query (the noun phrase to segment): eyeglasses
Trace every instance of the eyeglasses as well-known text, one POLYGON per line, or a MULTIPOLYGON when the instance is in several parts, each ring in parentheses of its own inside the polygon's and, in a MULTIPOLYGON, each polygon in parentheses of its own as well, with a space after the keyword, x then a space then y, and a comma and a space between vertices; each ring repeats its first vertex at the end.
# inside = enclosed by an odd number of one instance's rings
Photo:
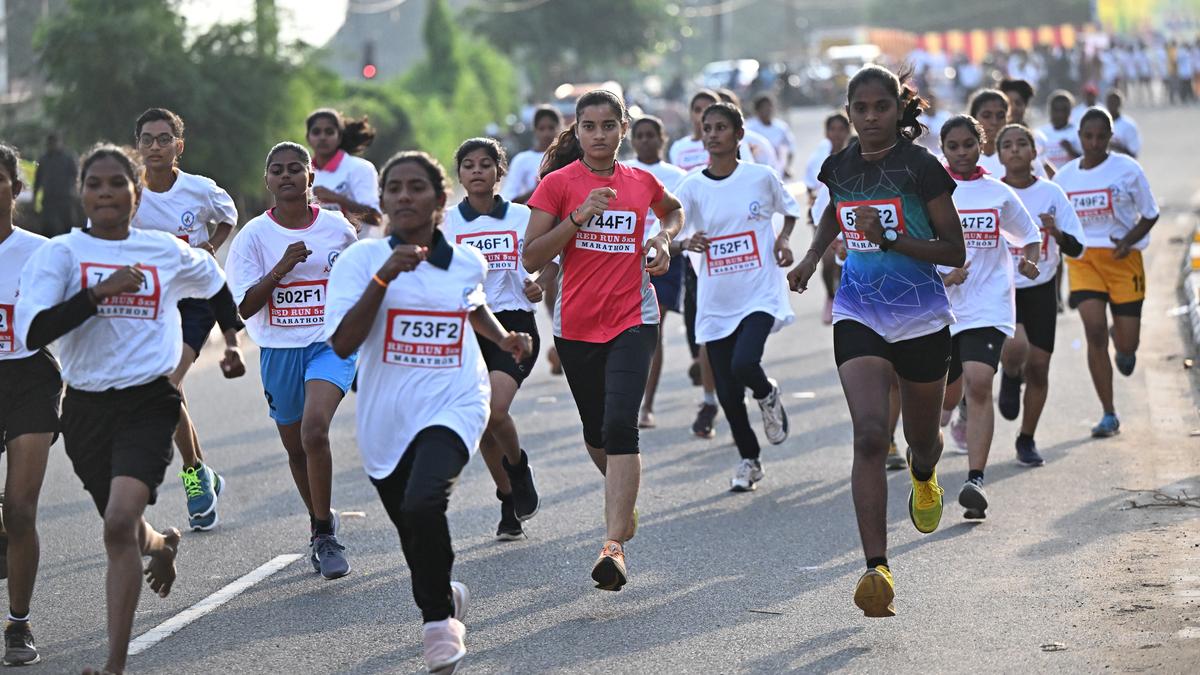
POLYGON ((147 148, 151 147, 156 144, 164 148, 170 146, 177 138, 171 134, 165 133, 155 136, 144 134, 139 137, 139 146, 147 148))

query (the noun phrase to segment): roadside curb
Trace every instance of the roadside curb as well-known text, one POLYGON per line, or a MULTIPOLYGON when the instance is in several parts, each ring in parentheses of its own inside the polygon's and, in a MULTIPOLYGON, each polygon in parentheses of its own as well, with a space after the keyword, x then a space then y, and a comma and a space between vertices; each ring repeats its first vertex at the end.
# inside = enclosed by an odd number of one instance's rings
POLYGON ((1191 329, 1193 342, 1196 347, 1200 349, 1200 224, 1197 224, 1189 245, 1189 250, 1184 262, 1182 273, 1181 287, 1186 297, 1188 311, 1187 316, 1191 329))

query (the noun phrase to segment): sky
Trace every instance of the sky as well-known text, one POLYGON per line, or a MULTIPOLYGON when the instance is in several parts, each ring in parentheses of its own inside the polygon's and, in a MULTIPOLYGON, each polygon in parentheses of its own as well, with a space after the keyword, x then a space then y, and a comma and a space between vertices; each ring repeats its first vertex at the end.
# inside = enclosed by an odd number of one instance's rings
MULTIPOLYGON (((281 40, 287 42, 296 39, 318 46, 325 44, 337 31, 343 23, 349 0, 276 0, 281 22, 281 40)), ((254 0, 180 0, 180 8, 191 29, 202 32, 214 24, 253 18, 254 0)), ((355 0, 360 4, 365 4, 360 0, 355 0)))

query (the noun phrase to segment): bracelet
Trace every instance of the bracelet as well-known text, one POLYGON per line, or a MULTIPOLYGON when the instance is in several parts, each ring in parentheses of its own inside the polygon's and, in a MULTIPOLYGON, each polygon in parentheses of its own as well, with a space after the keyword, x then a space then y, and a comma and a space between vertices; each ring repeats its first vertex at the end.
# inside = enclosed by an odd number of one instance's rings
POLYGON ((377 284, 382 288, 387 289, 389 284, 383 280, 375 273, 372 277, 372 281, 377 284))
POLYGON ((277 283, 281 283, 284 276, 272 270, 270 273, 270 277, 277 283))
POLYGON ((574 210, 568 213, 568 218, 573 225, 577 228, 581 228, 583 226, 578 222, 577 222, 574 216, 575 211, 574 210))

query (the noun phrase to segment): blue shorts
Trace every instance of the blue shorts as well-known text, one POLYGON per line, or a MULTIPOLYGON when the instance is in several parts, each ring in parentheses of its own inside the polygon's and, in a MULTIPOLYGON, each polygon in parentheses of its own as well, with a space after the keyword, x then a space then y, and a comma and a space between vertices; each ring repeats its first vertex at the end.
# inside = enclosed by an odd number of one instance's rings
POLYGON ((689 263, 682 253, 671 258, 668 272, 664 275, 651 277, 651 282, 655 289, 659 305, 668 311, 681 312, 684 280, 684 269, 689 263))
POLYGON ((279 425, 293 424, 301 420, 305 401, 305 383, 312 380, 328 381, 341 389, 343 393, 349 390, 355 374, 357 357, 356 353, 345 359, 339 358, 327 342, 317 342, 301 348, 260 348, 260 371, 265 394, 270 410, 270 417, 279 425))

